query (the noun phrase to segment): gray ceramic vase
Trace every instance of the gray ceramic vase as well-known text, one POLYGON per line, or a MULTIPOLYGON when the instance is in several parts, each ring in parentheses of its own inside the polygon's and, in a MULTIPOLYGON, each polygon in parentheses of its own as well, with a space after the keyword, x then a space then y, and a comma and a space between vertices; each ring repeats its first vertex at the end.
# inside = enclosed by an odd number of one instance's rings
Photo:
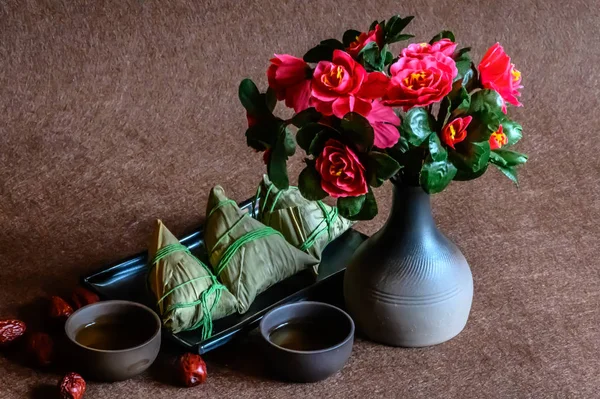
POLYGON ((373 341, 393 346, 414 347, 430 346, 444 342, 459 334, 465 326, 469 315, 473 293, 472 275, 467 262, 460 250, 438 230, 432 217, 429 195, 420 188, 394 183, 393 194, 393 206, 388 219, 383 228, 363 243, 357 250, 351 263, 345 272, 344 293, 347 309, 355 321, 357 329, 373 341))

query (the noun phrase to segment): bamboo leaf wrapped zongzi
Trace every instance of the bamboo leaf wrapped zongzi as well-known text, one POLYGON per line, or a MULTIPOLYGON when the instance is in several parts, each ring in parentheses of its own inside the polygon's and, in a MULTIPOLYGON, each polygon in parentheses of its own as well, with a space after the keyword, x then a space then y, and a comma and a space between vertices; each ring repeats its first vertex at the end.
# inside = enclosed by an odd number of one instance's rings
POLYGON ((155 299, 157 308, 165 327, 175 333, 202 328, 203 339, 209 338, 212 333, 212 321, 234 313, 236 309, 237 301, 224 285, 219 282, 208 266, 203 263, 189 252, 165 226, 161 221, 157 220, 148 253, 149 258, 148 287, 155 299))
POLYGON ((256 203, 258 204, 257 219, 269 226, 282 233, 288 242, 305 252, 320 260, 322 252, 327 244, 339 236, 352 226, 353 222, 339 215, 336 208, 319 201, 312 201, 305 199, 297 188, 292 186, 284 190, 278 189, 265 174, 257 190, 256 203))
POLYGON ((238 303, 238 313, 246 312, 256 296, 271 286, 304 269, 318 264, 318 260, 290 245, 280 233, 252 218, 249 214, 242 211, 233 200, 228 199, 220 185, 211 190, 207 208, 207 215, 204 236, 206 246, 214 272, 236 298, 238 303))

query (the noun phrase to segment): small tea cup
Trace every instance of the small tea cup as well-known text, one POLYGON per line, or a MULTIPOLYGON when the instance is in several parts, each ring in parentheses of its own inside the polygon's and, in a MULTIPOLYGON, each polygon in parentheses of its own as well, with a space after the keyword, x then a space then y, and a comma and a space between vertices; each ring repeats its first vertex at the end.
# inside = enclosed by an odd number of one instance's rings
POLYGON ((81 371, 84 376, 95 380, 111 382, 128 379, 141 373, 150 367, 159 353, 161 342, 161 320, 155 312, 146 306, 134 302, 117 300, 111 300, 94 303, 81 308, 70 316, 65 325, 65 331, 70 344, 74 370, 81 371), (101 320, 117 318, 130 321, 132 329, 139 329, 144 340, 133 346, 114 350, 89 347, 78 342, 77 337, 81 330, 101 320))
POLYGON ((299 382, 313 382, 325 379, 342 369, 351 354, 354 338, 355 326, 353 320, 346 312, 334 306, 325 303, 304 301, 285 305, 273 309, 262 318, 260 325, 260 334, 264 341, 269 365, 274 373, 284 380, 299 382), (274 331, 290 323, 301 325, 305 323, 310 323, 307 329, 308 333, 307 340, 310 347, 310 331, 319 330, 319 333, 327 332, 328 338, 321 347, 316 347, 311 350, 300 350, 280 345, 274 341, 274 331), (326 328, 312 328, 309 326, 319 326, 321 322, 326 328))

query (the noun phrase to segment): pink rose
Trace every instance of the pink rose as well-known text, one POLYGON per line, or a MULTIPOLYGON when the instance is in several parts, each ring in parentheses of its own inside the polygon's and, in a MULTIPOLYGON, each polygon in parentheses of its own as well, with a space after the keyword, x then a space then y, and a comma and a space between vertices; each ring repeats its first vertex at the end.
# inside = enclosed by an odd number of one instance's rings
POLYGON ((368 186, 364 175, 365 169, 354 152, 348 147, 338 141, 330 138, 325 144, 323 151, 316 160, 316 169, 321 177, 321 188, 333 198, 364 195, 368 192, 368 186))
POLYGON ((361 50, 370 42, 376 42, 380 50, 383 46, 384 38, 384 33, 379 24, 377 24, 374 30, 372 30, 367 33, 362 32, 349 46, 346 50, 347 53, 356 58, 361 50))
POLYGON ((275 54, 275 57, 270 60, 271 64, 267 70, 268 84, 275 92, 278 100, 285 100, 286 107, 293 108, 296 113, 303 111, 309 106, 311 74, 310 66, 301 59, 290 55, 279 55, 275 54))
POLYGON ((440 52, 447 56, 452 57, 453 54, 457 46, 458 45, 449 39, 445 38, 431 44, 433 45, 432 46, 432 50, 435 52, 440 52))
POLYGON ((381 149, 393 147, 398 141, 400 137, 400 134, 397 128, 401 123, 400 119, 396 114, 391 107, 387 107, 378 101, 374 101, 370 112, 366 115, 364 115, 374 129, 374 145, 381 149))
POLYGON ((370 112, 372 100, 380 97, 385 93, 390 79, 382 73, 376 72, 367 74, 363 66, 358 63, 346 52, 339 50, 334 50, 332 61, 320 61, 317 65, 313 75, 312 84, 312 95, 310 103, 319 112, 326 116, 333 115, 341 119, 349 112, 357 112, 364 116, 370 112))
POLYGON ((411 44, 406 48, 402 50, 401 55, 402 57, 415 58, 419 58, 421 59, 428 55, 439 52, 451 58, 457 46, 457 44, 448 39, 442 39, 436 42, 431 45, 427 43, 411 44))
POLYGON ((391 67, 392 78, 387 92, 383 99, 385 105, 400 106, 406 111, 415 106, 426 106, 442 100, 452 89, 452 83, 458 72, 454 60, 441 52, 424 55, 422 58, 402 57, 395 63, 391 67))
POLYGON ((511 62, 510 58, 498 42, 487 51, 479 65, 480 77, 481 82, 484 88, 495 90, 500 94, 504 101, 516 106, 523 106, 517 99, 520 95, 519 89, 522 88, 521 84, 521 74, 511 62))

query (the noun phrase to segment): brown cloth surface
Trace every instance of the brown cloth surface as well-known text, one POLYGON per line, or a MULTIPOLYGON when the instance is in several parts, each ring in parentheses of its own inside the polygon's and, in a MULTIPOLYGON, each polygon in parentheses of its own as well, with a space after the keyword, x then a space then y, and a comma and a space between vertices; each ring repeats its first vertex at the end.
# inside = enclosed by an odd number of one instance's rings
MULTIPOLYGON (((264 170, 260 155, 245 147, 245 114, 237 99, 237 87, 242 77, 252 77, 265 89, 268 60, 274 52, 300 55, 323 38, 340 37, 346 28, 366 29, 372 20, 387 18, 395 13, 417 16, 408 30, 424 41, 443 29, 453 29, 461 44, 471 46, 478 60, 495 41, 501 41, 523 74, 523 107, 513 112, 524 127, 524 138, 517 148, 531 156, 521 173, 520 191, 494 170, 474 182, 456 183, 433 199, 435 216, 441 229, 460 246, 471 265, 475 283, 475 298, 469 322, 463 333, 447 344, 421 349, 390 348, 359 339, 347 367, 327 381, 308 385, 272 382, 263 371, 262 359, 252 337, 208 355, 209 383, 189 391, 171 386, 156 371, 116 384, 89 384, 87 398, 251 398, 282 397, 523 398, 600 398, 600 257, 597 246, 600 235, 600 177, 599 112, 600 16, 597 2, 580 0, 383 1, 333 0, 307 1, 75 1, 4 0, 0 4, 0 316, 34 314, 40 297, 68 292, 80 275, 144 249, 155 218, 161 217, 178 236, 200 224, 209 188, 219 183, 238 201, 252 196, 264 170)), ((25 367, 11 355, 0 355, 0 398, 49 398, 59 375, 25 367)), ((389 207, 389 187, 377 191, 383 213, 375 221, 361 224, 359 229, 372 234, 382 222, 389 207)), ((295 157, 291 169, 298 173, 302 159, 295 157)))

